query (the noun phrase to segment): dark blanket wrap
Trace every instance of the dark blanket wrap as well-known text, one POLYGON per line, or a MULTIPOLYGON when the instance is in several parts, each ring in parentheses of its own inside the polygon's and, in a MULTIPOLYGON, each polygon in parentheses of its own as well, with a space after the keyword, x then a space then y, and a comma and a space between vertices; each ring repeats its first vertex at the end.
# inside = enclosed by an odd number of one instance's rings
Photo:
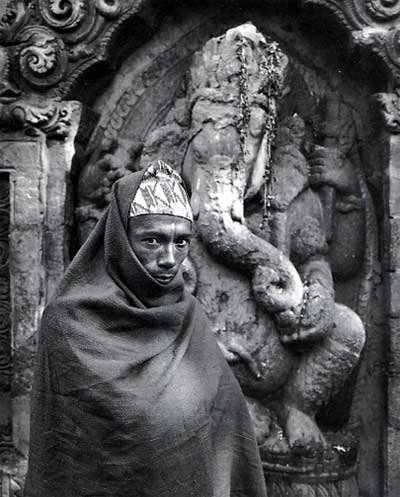
POLYGON ((143 173, 133 173, 115 184, 110 206, 67 270, 55 296, 45 310, 39 336, 38 361, 32 403, 31 438, 29 466, 24 497, 265 497, 266 493, 259 455, 243 395, 220 351, 199 303, 185 291, 181 273, 168 285, 159 285, 145 270, 132 251, 127 235, 129 204, 140 182, 143 173))

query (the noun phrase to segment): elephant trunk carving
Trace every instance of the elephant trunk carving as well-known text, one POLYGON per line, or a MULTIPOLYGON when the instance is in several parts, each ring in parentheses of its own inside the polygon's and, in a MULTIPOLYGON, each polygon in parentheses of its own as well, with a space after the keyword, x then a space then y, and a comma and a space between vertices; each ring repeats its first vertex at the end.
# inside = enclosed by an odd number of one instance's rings
POLYGON ((243 209, 244 209, 245 171, 232 162, 228 157, 216 156, 205 164, 197 164, 193 185, 192 204, 197 220, 198 233, 213 255, 236 267, 252 274, 252 290, 257 301, 267 312, 281 312, 300 306, 303 298, 303 286, 299 274, 289 259, 278 249, 249 230, 245 223, 243 209))

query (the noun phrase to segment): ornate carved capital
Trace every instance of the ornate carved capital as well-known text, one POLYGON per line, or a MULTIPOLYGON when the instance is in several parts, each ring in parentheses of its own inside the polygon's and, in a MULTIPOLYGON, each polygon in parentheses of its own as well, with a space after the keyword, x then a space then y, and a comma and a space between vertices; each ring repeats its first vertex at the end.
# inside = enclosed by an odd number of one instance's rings
POLYGON ((395 134, 400 133, 400 89, 397 89, 395 93, 380 93, 375 95, 375 100, 378 105, 385 126, 388 132, 395 134))
POLYGON ((12 129, 16 130, 23 129, 29 134, 35 135, 39 132, 44 133, 48 139, 64 140, 68 138, 72 124, 74 124, 74 118, 78 123, 80 110, 80 102, 64 102, 52 101, 46 105, 42 106, 28 102, 20 99, 17 103, 12 103, 4 105, 0 108, 0 127, 8 130, 12 129))
POLYGON ((332 12, 335 17, 345 28, 350 34, 355 46, 365 48, 374 53, 383 61, 388 69, 388 73, 396 80, 400 80, 400 0, 303 0, 303 5, 312 5, 325 7, 332 12))
POLYGON ((0 68, 6 69, 0 73, 0 102, 10 98, 10 88, 18 89, 25 96, 39 93, 47 96, 62 95, 66 80, 73 78, 82 71, 82 65, 89 66, 101 60, 100 46, 107 37, 108 30, 116 23, 122 12, 120 0, 11 0, 5 13, 0 21, 0 68))

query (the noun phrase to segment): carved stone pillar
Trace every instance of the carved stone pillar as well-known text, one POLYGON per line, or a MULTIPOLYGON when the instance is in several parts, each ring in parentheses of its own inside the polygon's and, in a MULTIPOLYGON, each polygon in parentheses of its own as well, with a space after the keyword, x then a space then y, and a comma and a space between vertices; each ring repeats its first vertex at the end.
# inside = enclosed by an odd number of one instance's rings
POLYGON ((1 329, 0 362, 1 379, 0 392, 0 449, 3 496, 13 488, 17 491, 19 476, 23 476, 28 454, 30 405, 29 398, 31 389, 38 323, 45 303, 53 291, 68 262, 66 216, 69 199, 68 179, 74 148, 73 142, 78 128, 80 113, 80 104, 75 102, 50 102, 44 107, 33 106, 27 101, 1 108, 0 121, 3 127, 14 131, 0 134, 0 180, 1 214, 5 221, 0 234, 0 248, 3 261, 8 261, 5 253, 9 254, 9 264, 1 263, 0 288, 0 314, 3 309, 8 310, 9 318, 2 316, 2 323, 13 323, 1 329), (2 238, 3 230, 9 231, 9 238, 7 233, 2 238))
POLYGON ((384 225, 384 270, 386 286, 386 293, 388 305, 387 310, 387 404, 387 418, 385 438, 386 443, 385 448, 385 497, 397 497, 400 486, 400 462, 399 458, 400 436, 400 249, 400 109, 400 91, 398 90, 394 93, 378 94, 377 99, 381 106, 384 122, 384 128, 383 132, 387 156, 384 180, 384 206, 385 210, 384 225))

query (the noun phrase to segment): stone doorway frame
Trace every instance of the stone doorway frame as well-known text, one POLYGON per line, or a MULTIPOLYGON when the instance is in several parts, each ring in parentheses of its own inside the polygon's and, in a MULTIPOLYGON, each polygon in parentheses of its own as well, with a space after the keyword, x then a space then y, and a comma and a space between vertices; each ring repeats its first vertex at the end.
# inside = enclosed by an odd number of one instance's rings
MULTIPOLYGON (((11 0, 0 24, 0 171, 9 173, 11 182, 10 239, 11 331, 12 356, 9 366, 11 388, 9 417, 11 450, 26 455, 28 439, 28 410, 33 358, 35 349, 34 336, 41 311, 67 264, 68 224, 72 221, 66 212, 68 193, 68 180, 81 113, 81 102, 67 100, 73 91, 113 57, 112 48, 129 26, 150 34, 156 29, 158 15, 165 3, 160 0, 69 0, 62 5, 60 1, 40 0, 11 0)), ((385 149, 383 201, 383 247, 383 274, 386 296, 386 405, 384 460, 385 464, 385 497, 397 497, 400 490, 400 186, 400 0, 287 0, 287 8, 294 6, 307 12, 318 9, 343 29, 347 36, 349 52, 356 49, 371 54, 380 61, 387 86, 384 93, 375 95, 373 99, 381 111, 381 134, 385 149)), ((10 495, 5 465, 1 496, 10 495)), ((141 43, 139 33, 134 45, 141 43)), ((270 6, 275 0, 264 0, 270 6)))

